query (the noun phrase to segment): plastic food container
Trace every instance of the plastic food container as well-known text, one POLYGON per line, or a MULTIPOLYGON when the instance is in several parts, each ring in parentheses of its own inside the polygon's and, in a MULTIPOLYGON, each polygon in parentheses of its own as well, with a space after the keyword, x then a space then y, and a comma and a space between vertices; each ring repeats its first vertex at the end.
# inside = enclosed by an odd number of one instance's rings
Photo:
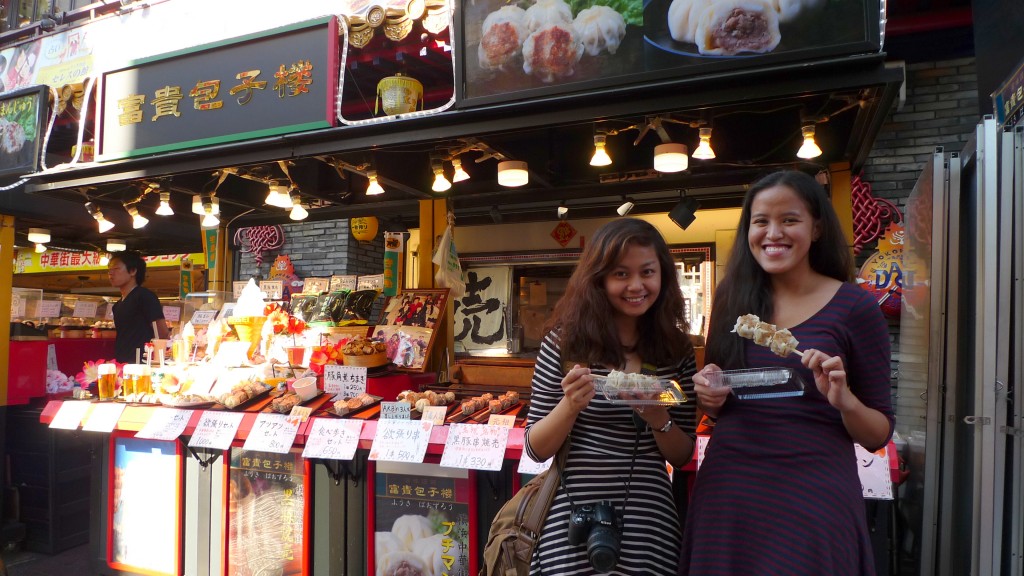
POLYGON ((804 392, 804 382, 798 374, 789 368, 776 368, 758 368, 709 372, 704 375, 711 387, 729 386, 733 395, 742 400, 790 397, 801 396, 804 392))
POLYGON ((669 406, 687 402, 688 398, 676 381, 634 374, 632 378, 610 378, 606 376, 593 375, 595 389, 603 394, 611 403, 635 406, 656 405, 669 406))
POLYGON ((292 385, 293 389, 302 401, 309 401, 318 395, 319 391, 316 384, 316 377, 307 377, 295 380, 292 385))

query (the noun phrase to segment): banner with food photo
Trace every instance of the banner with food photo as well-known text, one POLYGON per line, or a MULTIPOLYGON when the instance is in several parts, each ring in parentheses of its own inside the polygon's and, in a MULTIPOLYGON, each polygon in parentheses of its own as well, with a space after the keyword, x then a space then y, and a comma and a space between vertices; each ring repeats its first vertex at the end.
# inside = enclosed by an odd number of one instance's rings
POLYGON ((19 176, 35 172, 39 169, 40 151, 45 122, 48 114, 48 91, 46 87, 39 86, 7 94, 0 98, 0 176, 15 174, 19 176))
MULTIPOLYGON (((877 52, 880 48, 881 10, 878 0, 521 0, 514 2, 487 0, 464 4, 462 27, 464 98, 482 102, 509 99, 506 95, 526 91, 535 95, 592 89, 596 87, 684 75, 708 74, 724 70, 851 54, 877 52)), ((519 99, 529 94, 514 94, 519 99)))

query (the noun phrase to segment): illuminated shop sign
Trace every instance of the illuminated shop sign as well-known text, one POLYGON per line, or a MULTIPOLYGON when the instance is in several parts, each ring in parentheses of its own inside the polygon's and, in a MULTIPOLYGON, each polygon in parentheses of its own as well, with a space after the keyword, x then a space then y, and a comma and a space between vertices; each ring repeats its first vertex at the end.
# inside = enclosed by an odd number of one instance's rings
POLYGON ((304 131, 332 126, 338 69, 338 39, 336 18, 328 17, 142 60, 103 74, 101 84, 101 126, 98 161, 108 160, 304 131))
POLYGON ((1004 127, 1009 128, 1018 123, 1024 116, 1024 61, 1023 59, 1014 72, 992 95, 994 109, 998 120, 1004 127))

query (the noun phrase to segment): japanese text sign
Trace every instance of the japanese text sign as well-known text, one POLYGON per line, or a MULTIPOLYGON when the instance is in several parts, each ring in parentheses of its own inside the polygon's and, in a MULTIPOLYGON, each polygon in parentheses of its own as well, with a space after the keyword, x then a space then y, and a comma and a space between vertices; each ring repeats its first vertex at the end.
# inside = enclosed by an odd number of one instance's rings
POLYGON ((336 420, 324 418, 315 418, 311 427, 303 453, 303 458, 318 458, 344 460, 352 460, 355 454, 363 425, 363 420, 336 420))
POLYGON ((281 414, 259 413, 257 417, 243 447, 246 450, 252 450, 286 454, 291 448, 298 430, 300 418, 281 414))
POLYGON ((150 418, 143 427, 136 435, 137 438, 162 440, 175 440, 183 433, 192 415, 193 410, 180 410, 168 408, 156 408, 152 413, 150 418))
POLYGON ((403 462, 419 463, 423 461, 433 426, 431 422, 404 420, 378 420, 376 432, 370 451, 369 459, 403 462))
POLYGON ((225 450, 231 445, 244 415, 244 413, 204 411, 188 444, 191 448, 207 448, 225 450))
POLYGON ((366 391, 367 375, 367 368, 328 364, 324 366, 324 388, 326 393, 339 395, 343 398, 352 398, 366 391))
POLYGON ((465 424, 453 424, 449 427, 449 431, 440 465, 446 467, 462 468, 497 471, 501 469, 508 437, 509 428, 501 426, 465 424))

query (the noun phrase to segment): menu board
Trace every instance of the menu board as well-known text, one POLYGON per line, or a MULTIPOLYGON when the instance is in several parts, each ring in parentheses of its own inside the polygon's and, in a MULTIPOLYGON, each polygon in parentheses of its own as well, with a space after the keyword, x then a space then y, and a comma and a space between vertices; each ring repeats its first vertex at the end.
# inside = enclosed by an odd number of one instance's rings
POLYGON ((435 464, 417 464, 386 462, 378 462, 371 477, 374 501, 372 525, 368 530, 376 535, 368 553, 368 566, 376 566, 377 572, 370 572, 380 576, 387 567, 410 555, 415 556, 426 568, 424 574, 455 576, 468 576, 477 572, 476 560, 469 552, 475 548, 476 497, 473 491, 473 473, 467 470, 442 468, 435 464))
POLYGON ((273 574, 282 576, 303 574, 304 539, 306 479, 301 450, 294 449, 284 454, 250 451, 234 446, 231 450, 231 466, 229 476, 228 513, 228 574, 241 575, 273 574))
POLYGON ((178 442, 143 439, 116 435, 112 440, 114 454, 110 516, 109 520, 110 562, 112 567, 132 572, 144 571, 149 574, 180 574, 181 518, 181 487, 179 483, 183 462, 178 442))

